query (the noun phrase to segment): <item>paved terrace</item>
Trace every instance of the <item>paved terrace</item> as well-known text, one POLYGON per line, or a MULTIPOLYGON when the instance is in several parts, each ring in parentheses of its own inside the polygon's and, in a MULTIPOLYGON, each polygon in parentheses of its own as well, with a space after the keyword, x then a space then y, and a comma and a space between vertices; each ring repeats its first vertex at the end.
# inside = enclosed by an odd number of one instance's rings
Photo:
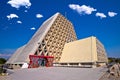
POLYGON ((40 67, 42 68, 27 69, 22 69, 16 70, 12 73, 10 70, 11 74, 10 73, 9 77, 5 77, 10 79, 0 79, 1 80, 99 80, 101 76, 105 73, 107 69, 105 68, 99 67, 101 68, 77 68, 61 67, 46 67, 48 68, 44 67, 40 67))

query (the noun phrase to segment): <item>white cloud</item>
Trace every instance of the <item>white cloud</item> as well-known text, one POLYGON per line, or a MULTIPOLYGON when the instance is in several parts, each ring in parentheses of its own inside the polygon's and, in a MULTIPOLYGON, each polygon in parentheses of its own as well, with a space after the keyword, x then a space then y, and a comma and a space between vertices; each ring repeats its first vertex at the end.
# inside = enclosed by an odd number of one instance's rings
POLYGON ((31 4, 30 0, 9 0, 7 3, 11 5, 13 7, 18 9, 19 8, 22 6, 26 7, 24 8, 28 8, 32 5, 31 4))
POLYGON ((44 16, 40 14, 36 14, 37 19, 38 18, 42 18, 44 16))
POLYGON ((106 15, 104 13, 100 13, 98 12, 97 11, 96 16, 101 18, 102 20, 102 18, 106 18, 106 15))
POLYGON ((8 59, 16 50, 17 49, 0 49, 0 57, 8 59))
POLYGON ((108 15, 111 17, 113 17, 117 15, 117 13, 113 12, 108 12, 108 15))
POLYGON ((7 16, 7 17, 9 20, 13 18, 20 18, 15 14, 10 14, 8 15, 7 16))
POLYGON ((35 30, 37 28, 33 27, 31 28, 29 29, 31 30, 35 30))
POLYGON ((5 54, 0 53, 0 58, 8 58, 13 54, 7 53, 9 54, 5 53, 5 54))
POLYGON ((92 14, 93 11, 97 11, 97 10, 89 6, 83 5, 82 6, 75 4, 69 4, 69 8, 71 8, 71 9, 76 11, 80 14, 88 14, 88 15, 92 14))
POLYGON ((17 23, 22 24, 22 22, 21 21, 17 21, 17 23))
POLYGON ((28 12, 26 9, 24 12, 28 12))

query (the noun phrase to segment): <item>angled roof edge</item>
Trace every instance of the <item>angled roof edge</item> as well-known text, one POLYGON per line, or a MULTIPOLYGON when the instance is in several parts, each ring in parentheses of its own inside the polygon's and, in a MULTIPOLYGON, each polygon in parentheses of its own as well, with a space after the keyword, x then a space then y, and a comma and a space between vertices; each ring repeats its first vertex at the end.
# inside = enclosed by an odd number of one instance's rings
MULTIPOLYGON (((53 23, 56 19, 60 13, 56 12, 58 13, 55 14, 45 21, 43 23, 33 37, 35 37, 40 30, 44 30, 41 28, 46 27, 46 30, 45 28, 43 33, 40 34, 43 34, 38 36, 39 38, 38 42, 37 43, 37 44, 41 42, 42 42, 42 41, 49 30, 53 23), (51 21, 47 26, 43 26, 47 24, 47 22, 48 22, 51 21)), ((35 50, 33 50, 35 54, 36 49, 39 45, 35 46, 33 47, 35 48, 31 48, 35 50)), ((31 39, 32 39, 32 38, 31 37, 31 39)))
POLYGON ((39 45, 37 44, 42 41, 49 30, 52 25, 56 19, 57 17, 60 13, 56 12, 58 13, 55 14, 45 21, 44 22, 33 36, 28 42, 24 48, 23 48, 21 52, 20 50, 20 54, 22 54, 18 57, 17 58, 15 61, 18 62, 28 62, 29 56, 29 55, 34 54, 39 45))
POLYGON ((22 50, 22 48, 23 50, 26 45, 23 46, 18 48, 7 61, 6 63, 8 63, 6 64, 12 63, 12 64, 16 62, 16 60, 19 56, 22 50))

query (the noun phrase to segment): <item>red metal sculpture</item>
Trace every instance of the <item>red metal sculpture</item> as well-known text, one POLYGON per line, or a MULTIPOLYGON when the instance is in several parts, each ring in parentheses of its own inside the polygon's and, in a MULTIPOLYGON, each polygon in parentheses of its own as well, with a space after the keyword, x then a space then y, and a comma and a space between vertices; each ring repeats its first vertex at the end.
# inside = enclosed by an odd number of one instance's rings
POLYGON ((53 61, 54 57, 50 56, 45 56, 33 55, 29 55, 30 62, 29 63, 29 68, 35 68, 45 66, 45 67, 49 67, 53 66, 53 61))

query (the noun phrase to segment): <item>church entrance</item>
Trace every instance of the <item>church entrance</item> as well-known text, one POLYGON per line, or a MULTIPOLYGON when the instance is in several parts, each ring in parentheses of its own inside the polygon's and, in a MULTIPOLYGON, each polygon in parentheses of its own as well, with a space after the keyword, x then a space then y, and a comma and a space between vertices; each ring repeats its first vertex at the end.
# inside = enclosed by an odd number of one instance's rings
POLYGON ((45 56, 33 55, 29 55, 30 62, 29 63, 29 68, 33 68, 42 67, 49 67, 53 66, 53 57, 51 56, 45 56))

